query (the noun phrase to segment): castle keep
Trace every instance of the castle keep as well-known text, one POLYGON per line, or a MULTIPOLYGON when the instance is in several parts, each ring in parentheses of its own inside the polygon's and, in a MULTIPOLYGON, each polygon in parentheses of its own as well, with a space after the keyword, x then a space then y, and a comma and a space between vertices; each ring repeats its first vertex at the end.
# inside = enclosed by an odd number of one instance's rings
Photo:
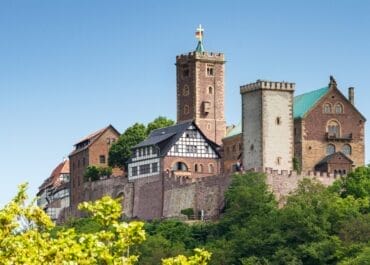
MULTIPOLYGON (((181 216, 181 210, 192 208, 196 214, 201 213, 202 218, 217 218, 224 207, 224 193, 230 182, 232 173, 247 170, 264 172, 267 177, 266 181, 280 202, 284 201, 289 193, 294 190, 303 178, 314 178, 325 185, 330 185, 338 176, 347 174, 355 167, 364 165, 364 128, 366 120, 354 105, 354 88, 349 88, 348 99, 340 92, 332 76, 328 86, 295 97, 296 83, 261 80, 240 87, 242 102, 241 124, 226 127, 224 108, 224 84, 225 62, 224 54, 205 51, 203 44, 203 30, 200 26, 197 30, 198 44, 194 51, 176 57, 177 124, 152 131, 148 138, 132 147, 132 155, 128 163, 127 172, 115 171, 115 176, 95 181, 84 179, 84 172, 88 165, 106 165, 110 146, 120 135, 111 125, 79 141, 70 155, 70 188, 71 200, 70 212, 74 215, 79 215, 75 210, 80 201, 95 200, 104 195, 115 197, 123 196, 124 214, 128 217, 146 219, 177 217, 181 216)), ((40 187, 39 194, 45 194, 53 186, 49 183, 40 187)), ((53 205, 43 203, 46 211, 53 205)))

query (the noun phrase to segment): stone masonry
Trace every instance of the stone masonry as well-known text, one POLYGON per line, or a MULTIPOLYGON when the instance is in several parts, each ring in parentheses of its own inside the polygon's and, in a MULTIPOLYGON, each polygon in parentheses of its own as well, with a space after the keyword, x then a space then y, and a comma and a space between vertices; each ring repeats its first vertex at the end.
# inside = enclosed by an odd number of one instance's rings
POLYGON ((198 126, 207 137, 209 139, 220 145, 222 143, 222 139, 225 135, 226 125, 224 114, 224 65, 225 61, 224 54, 220 53, 192 52, 186 55, 181 55, 176 57, 177 76, 177 122, 193 119, 198 126))

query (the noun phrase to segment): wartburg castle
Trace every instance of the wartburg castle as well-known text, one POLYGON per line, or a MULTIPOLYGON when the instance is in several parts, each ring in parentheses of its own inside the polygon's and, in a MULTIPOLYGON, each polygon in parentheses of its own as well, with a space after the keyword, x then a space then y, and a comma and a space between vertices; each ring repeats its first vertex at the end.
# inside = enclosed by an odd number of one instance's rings
POLYGON ((108 175, 97 180, 85 180, 84 175, 88 165, 107 166, 109 149, 121 134, 111 125, 89 135, 75 143, 68 159, 59 164, 39 188, 38 203, 55 221, 62 222, 72 216, 82 216, 76 207, 80 202, 95 200, 105 195, 124 198, 123 203, 124 215, 129 218, 152 219, 176 217, 185 217, 180 212, 185 209, 193 209, 194 213, 200 213, 201 218, 217 218, 224 207, 224 192, 227 188, 232 174, 242 171, 256 171, 266 173, 267 182, 279 202, 283 202, 285 197, 297 187, 298 182, 304 178, 314 178, 325 185, 329 185, 339 177, 364 164, 364 130, 366 119, 355 106, 355 95, 353 87, 348 88, 347 97, 338 87, 334 78, 330 77, 328 85, 324 84, 305 94, 295 95, 296 83, 259 80, 241 86, 242 112, 240 124, 228 126, 225 117, 224 102, 225 86, 224 82, 225 64, 225 57, 223 53, 207 52, 203 46, 203 30, 200 26, 197 30, 198 45, 194 51, 176 56, 177 123, 172 126, 155 130, 143 141, 133 147, 131 157, 125 170, 113 169, 108 175))

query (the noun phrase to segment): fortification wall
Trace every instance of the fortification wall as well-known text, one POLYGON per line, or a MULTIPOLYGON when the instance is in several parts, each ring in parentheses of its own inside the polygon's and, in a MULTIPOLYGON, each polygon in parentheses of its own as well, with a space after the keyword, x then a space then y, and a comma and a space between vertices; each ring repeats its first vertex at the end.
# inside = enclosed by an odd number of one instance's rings
MULTIPOLYGON (((133 184, 128 182, 127 178, 122 176, 123 177, 115 177, 107 179, 95 181, 91 181, 84 183, 83 191, 84 201, 93 201, 97 200, 106 195, 110 196, 113 198, 123 197, 122 205, 123 207, 123 212, 125 216, 131 217, 133 202, 132 192, 133 188, 133 184)), ((80 213, 77 215, 79 216, 82 214, 80 213)))
MULTIPOLYGON (((124 215, 130 218, 135 218, 147 220, 176 217, 180 217, 182 209, 192 208, 196 214, 203 210, 205 218, 213 219, 218 217, 224 206, 224 193, 230 184, 232 177, 229 175, 221 175, 196 178, 168 176, 164 174, 137 179, 132 182, 128 182, 127 178, 120 177, 85 183, 84 186, 84 199, 87 201, 96 200, 107 194, 114 198, 121 196, 124 197, 123 203, 124 215)), ((326 186, 330 185, 341 176, 337 175, 317 172, 310 172, 302 174, 298 174, 294 171, 279 170, 273 170, 269 167, 264 169, 253 169, 252 171, 265 173, 267 177, 266 181, 280 205, 283 205, 288 195, 298 187, 298 183, 305 178, 314 179, 326 186)))

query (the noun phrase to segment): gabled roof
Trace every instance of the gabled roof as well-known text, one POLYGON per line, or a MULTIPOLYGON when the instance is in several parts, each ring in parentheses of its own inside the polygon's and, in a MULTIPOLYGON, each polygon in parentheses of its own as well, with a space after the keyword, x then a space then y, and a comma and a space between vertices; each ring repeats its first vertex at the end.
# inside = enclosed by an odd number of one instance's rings
POLYGON ((80 144, 87 142, 86 146, 82 147, 84 148, 79 148, 74 150, 69 154, 70 156, 75 154, 81 151, 86 149, 92 145, 95 141, 109 129, 112 129, 117 135, 121 135, 120 134, 112 125, 108 125, 108 126, 101 129, 85 137, 80 140, 75 144, 73 145, 76 147, 80 144))
POLYGON ((59 178, 60 175, 63 174, 68 174, 70 173, 69 164, 69 160, 66 160, 57 165, 57 167, 53 169, 52 173, 50 175, 42 184, 39 188, 39 192, 40 191, 48 187, 55 187, 59 185, 60 185, 59 178))
POLYGON ((216 148, 220 147, 215 143, 207 138, 198 127, 193 120, 190 120, 178 123, 175 125, 167 127, 154 130, 151 132, 147 139, 146 139, 135 146, 131 149, 135 149, 141 147, 156 145, 160 148, 160 156, 164 156, 183 134, 191 125, 193 126, 200 132, 207 142, 215 151, 219 155, 216 148))
POLYGON ((330 162, 330 160, 334 158, 338 155, 342 157, 350 163, 352 164, 354 162, 343 153, 339 151, 340 152, 336 152, 327 156, 320 161, 317 165, 325 164, 326 163, 330 162))
POLYGON ((319 100, 329 91, 329 87, 325 87, 323 88, 299 95, 294 97, 293 110, 293 115, 294 119, 299 118, 303 118, 308 111, 312 109, 319 100))

